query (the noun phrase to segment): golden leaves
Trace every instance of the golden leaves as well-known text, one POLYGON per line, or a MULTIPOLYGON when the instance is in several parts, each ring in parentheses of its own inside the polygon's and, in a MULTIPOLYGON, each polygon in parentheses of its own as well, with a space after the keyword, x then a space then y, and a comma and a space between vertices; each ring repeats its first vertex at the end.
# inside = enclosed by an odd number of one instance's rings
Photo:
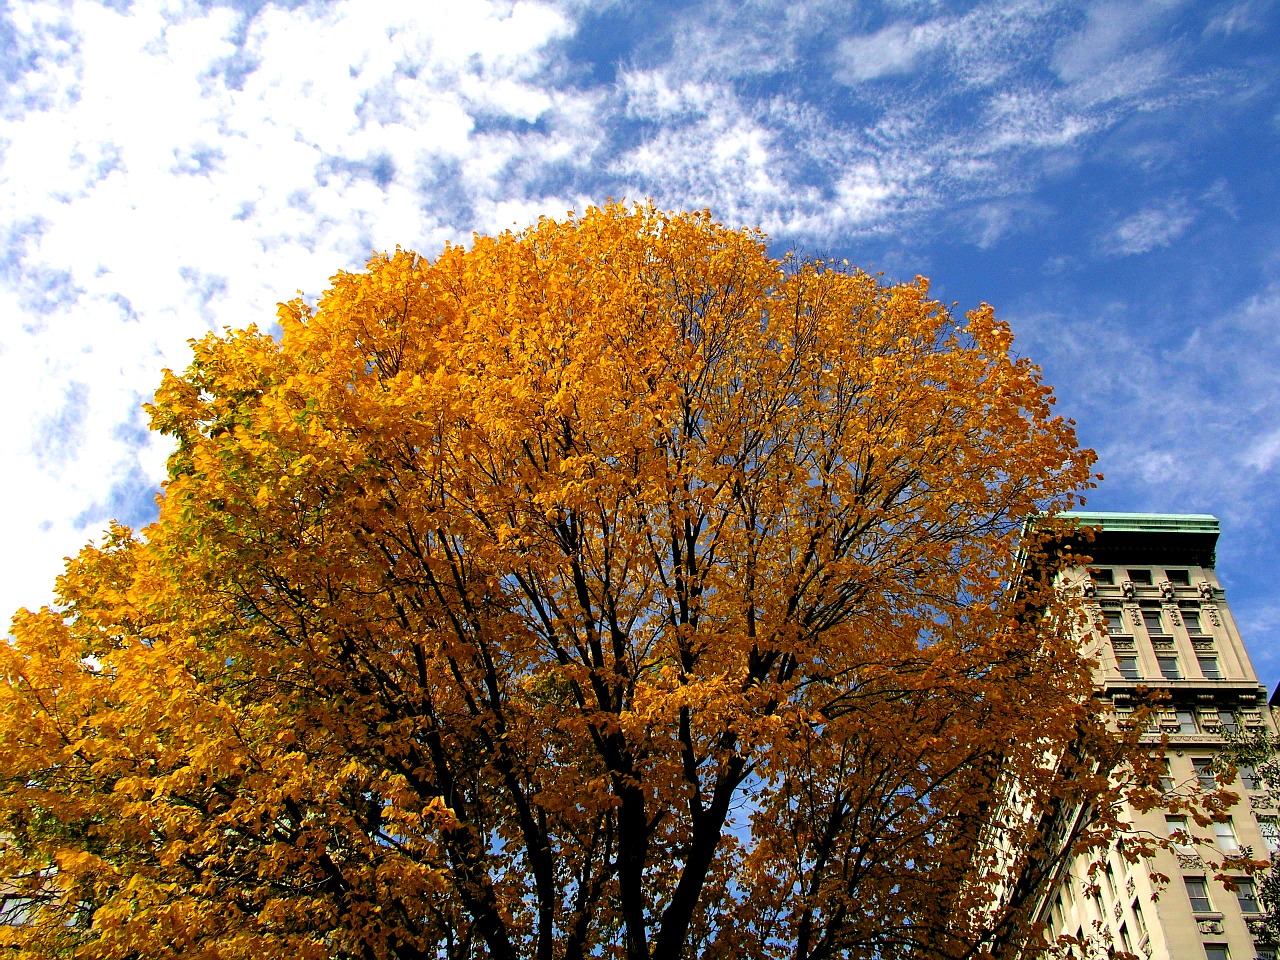
POLYGON ((1090 481, 1089 464, 1032 365, 1011 357, 1009 330, 984 306, 958 325, 920 279, 892 287, 847 266, 770 259, 761 233, 725 229, 709 216, 614 205, 445 250, 432 262, 401 250, 337 277, 314 311, 299 300, 281 306, 279 342, 253 329, 200 340, 185 374, 167 374, 150 409, 154 427, 178 438, 158 524, 82 556, 63 584, 68 607, 24 620, 4 660, 1 823, 27 867, 58 862, 58 904, 90 904, 80 940, 103 956, 272 954, 557 956, 722 953, 743 942, 807 956, 819 939, 852 956, 913 937, 938 956, 968 943, 948 917, 980 900, 965 880, 1002 765, 1016 766, 1041 802, 1062 791, 1039 767, 1046 751, 1075 737, 1089 674, 1069 638, 1010 602, 1019 527, 1027 516, 1067 507, 1090 481))

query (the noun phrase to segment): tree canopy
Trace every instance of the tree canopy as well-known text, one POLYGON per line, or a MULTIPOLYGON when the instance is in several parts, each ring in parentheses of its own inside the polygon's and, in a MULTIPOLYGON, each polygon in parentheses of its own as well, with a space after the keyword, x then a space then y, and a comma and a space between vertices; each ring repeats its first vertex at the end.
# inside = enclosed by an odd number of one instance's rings
POLYGON ((121 527, 68 563, 56 608, 18 614, 0 662, 0 874, 30 899, 31 923, 0 930, 29 956, 266 958, 577 958, 977 956, 996 938, 1025 935, 1029 891, 1003 883, 1033 865, 1038 823, 1007 808, 1046 813, 1088 797, 1106 808, 1107 764, 1072 762, 1083 739, 1116 745, 1093 705, 1076 604, 1050 590, 1055 557, 1028 564, 1027 521, 1071 506, 1092 468, 1033 364, 1012 354, 1010 329, 985 304, 959 321, 917 281, 893 285, 844 264, 770 257, 761 233, 727 229, 707 216, 614 205, 421 257, 401 250, 337 277, 314 309, 298 299, 279 308, 279 336, 250 328, 196 341, 190 369, 166 375, 150 408, 153 426, 176 441, 157 521, 138 534, 121 527))

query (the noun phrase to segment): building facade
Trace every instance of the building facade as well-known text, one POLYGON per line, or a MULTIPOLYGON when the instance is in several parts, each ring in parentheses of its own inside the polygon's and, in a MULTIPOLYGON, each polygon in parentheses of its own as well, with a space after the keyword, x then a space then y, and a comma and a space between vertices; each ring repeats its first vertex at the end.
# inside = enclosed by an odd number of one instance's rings
POLYGON ((1094 542, 1083 549, 1094 558, 1090 570, 1075 573, 1106 632, 1101 642, 1098 685, 1122 721, 1147 689, 1166 693, 1147 735, 1154 744, 1167 735, 1165 790, 1184 791, 1198 784, 1210 790, 1223 786, 1239 795, 1225 821, 1201 827, 1191 818, 1160 811, 1127 811, 1136 829, 1176 839, 1171 848, 1129 864, 1118 848, 1110 851, 1100 871, 1088 874, 1092 854, 1069 861, 1038 910, 1053 939, 1062 934, 1090 941, 1089 951, 1076 948, 1077 955, 1102 956, 1120 950, 1153 960, 1271 960, 1277 955, 1262 926, 1255 882, 1240 873, 1234 891, 1215 877, 1219 857, 1243 853, 1263 860, 1280 848, 1279 810, 1252 770, 1242 768, 1234 782, 1215 781, 1213 761, 1225 744, 1224 734, 1263 728, 1274 730, 1264 689, 1259 683, 1213 566, 1219 525, 1214 516, 1099 513, 1078 513, 1075 518, 1098 531, 1094 542), (1153 885, 1151 874, 1167 876, 1168 884, 1153 885))

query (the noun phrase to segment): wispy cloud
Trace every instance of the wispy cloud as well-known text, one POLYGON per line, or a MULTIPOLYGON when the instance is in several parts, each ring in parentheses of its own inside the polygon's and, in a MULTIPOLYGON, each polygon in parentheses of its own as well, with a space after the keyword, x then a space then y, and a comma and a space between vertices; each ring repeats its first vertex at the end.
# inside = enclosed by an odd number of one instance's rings
POLYGON ((1175 200, 1146 208, 1125 218, 1108 233, 1103 242, 1104 250, 1114 255, 1132 255, 1145 253, 1155 249, 1168 246, 1184 234, 1196 219, 1196 213, 1184 200, 1175 200))
POLYGON ((1051 374, 1077 371, 1073 378, 1056 377, 1062 395, 1082 424, 1082 439, 1098 448, 1109 503, 1129 503, 1133 509, 1221 512, 1239 529, 1260 529, 1280 510, 1280 489, 1265 476, 1280 469, 1280 432, 1276 431, 1274 413, 1280 406, 1280 373, 1273 360, 1280 352, 1280 280, 1262 290, 1207 313, 1184 303, 1179 317, 1177 305, 1144 299, 1136 289, 1132 298, 1103 303, 1092 300, 1060 313, 1025 314, 1015 319, 1051 374))
POLYGON ((835 77, 845 83, 851 84, 896 74, 908 73, 915 69, 921 58, 944 45, 946 38, 946 26, 935 22, 913 25, 900 22, 892 24, 873 33, 845 38, 839 45, 837 53, 839 63, 835 77))
POLYGON ((1265 0, 1245 0, 1245 2, 1226 3, 1219 6, 1204 28, 1205 35, 1219 34, 1228 37, 1235 34, 1260 32, 1265 29, 1268 13, 1274 9, 1274 4, 1265 0))

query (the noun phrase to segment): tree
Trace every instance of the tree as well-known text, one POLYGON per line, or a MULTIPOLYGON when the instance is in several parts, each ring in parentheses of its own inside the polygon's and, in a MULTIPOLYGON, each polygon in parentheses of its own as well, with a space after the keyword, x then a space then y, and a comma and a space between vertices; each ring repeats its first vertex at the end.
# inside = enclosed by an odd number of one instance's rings
MULTIPOLYGON (((1280 793, 1280 737, 1268 727, 1242 731, 1228 736, 1228 746, 1215 764, 1216 772, 1228 781, 1238 773, 1245 782, 1255 789, 1265 789, 1274 795, 1280 793)), ((1280 940, 1280 875, 1274 868, 1276 856, 1276 845, 1280 840, 1276 833, 1277 827, 1276 818, 1259 818, 1267 844, 1267 849, 1260 851, 1271 861, 1270 868, 1265 870, 1258 885, 1258 898, 1261 903, 1266 942, 1274 943, 1280 940)))
POLYGON ((2 932, 30 956, 451 958, 979 956, 995 939, 1026 938, 1031 886, 1010 897, 999 876, 1035 854, 1039 814, 1087 800, 1104 811, 1116 762, 1076 759, 1082 743, 1118 750, 1091 698, 1077 602, 1050 589, 1061 555, 1025 561, 1038 548, 1025 521, 1067 508, 1091 482, 1090 463, 1032 363, 1010 355, 1011 333, 985 304, 958 324, 922 280, 891 286, 840 264, 769 258, 759 232, 727 230, 709 217, 615 205, 445 251, 433 262, 400 250, 334 282, 317 306, 282 304, 278 339, 252 328, 198 341, 189 370, 167 374, 150 409, 153 426, 176 440, 157 521, 139 535, 120 527, 67 565, 56 609, 19 613, 0 661, 0 866, 39 921, 2 932))

